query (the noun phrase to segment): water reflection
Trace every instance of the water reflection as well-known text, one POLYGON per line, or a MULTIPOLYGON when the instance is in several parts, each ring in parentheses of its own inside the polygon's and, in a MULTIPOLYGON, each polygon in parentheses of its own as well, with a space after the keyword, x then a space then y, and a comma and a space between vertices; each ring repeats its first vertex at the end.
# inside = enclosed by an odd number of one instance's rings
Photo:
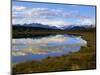
POLYGON ((54 35, 56 36, 51 36, 40 38, 35 39, 37 38, 28 38, 24 39, 26 38, 17 39, 13 39, 12 42, 12 61, 15 62, 21 62, 31 60, 41 60, 47 58, 48 56, 52 57, 56 56, 60 56, 64 54, 67 54, 71 52, 75 52, 79 50, 81 50, 79 49, 83 46, 86 46, 87 42, 84 40, 79 36, 80 37, 65 35, 54 35))

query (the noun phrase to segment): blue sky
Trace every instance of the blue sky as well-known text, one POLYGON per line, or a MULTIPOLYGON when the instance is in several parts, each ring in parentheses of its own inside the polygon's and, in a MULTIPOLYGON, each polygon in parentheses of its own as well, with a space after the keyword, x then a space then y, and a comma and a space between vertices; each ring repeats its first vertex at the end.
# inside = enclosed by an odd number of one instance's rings
POLYGON ((91 25, 91 24, 95 25, 95 6, 86 6, 76 5, 60 4, 55 4, 43 3, 27 2, 19 2, 13 1, 12 12, 12 20, 13 24, 23 24, 28 23, 26 24, 33 23, 40 23, 45 25, 49 24, 47 25, 55 26, 59 27, 69 25, 91 25))

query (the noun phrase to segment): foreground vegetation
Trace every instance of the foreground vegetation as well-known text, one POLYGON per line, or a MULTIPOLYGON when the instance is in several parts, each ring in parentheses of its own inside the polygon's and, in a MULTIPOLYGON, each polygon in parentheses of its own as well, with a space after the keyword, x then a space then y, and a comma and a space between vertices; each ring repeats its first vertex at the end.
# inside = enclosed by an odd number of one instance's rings
MULTIPOLYGON (((82 47, 80 51, 74 53, 70 53, 70 54, 57 57, 48 57, 47 59, 40 61, 31 61, 18 64, 14 65, 13 64, 12 72, 13 70, 13 74, 26 73, 30 73, 45 72, 49 72, 53 71, 51 72, 58 71, 67 71, 78 70, 95 69, 96 67, 96 46, 95 48, 96 44, 96 39, 95 41, 96 37, 95 30, 90 30, 86 31, 57 31, 45 32, 45 34, 48 33, 46 34, 50 33, 53 34, 57 33, 64 34, 72 34, 82 36, 82 38, 86 40, 87 42, 87 47, 82 47)), ((38 34, 37 33, 39 34, 41 32, 34 32, 34 33, 38 34)))

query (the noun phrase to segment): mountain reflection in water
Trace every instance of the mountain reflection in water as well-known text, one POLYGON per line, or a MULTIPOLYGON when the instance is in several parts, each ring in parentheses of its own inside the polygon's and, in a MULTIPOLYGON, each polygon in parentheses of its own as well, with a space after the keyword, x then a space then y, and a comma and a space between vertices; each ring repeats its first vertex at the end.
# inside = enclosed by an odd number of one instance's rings
POLYGON ((78 38, 78 36, 62 35, 54 35, 56 36, 51 36, 39 38, 24 38, 16 39, 12 39, 12 60, 15 64, 16 63, 32 60, 41 60, 47 58, 48 56, 52 57, 56 56, 60 56, 64 54, 69 54, 67 53, 79 51, 82 46, 86 46, 87 44, 88 43, 79 36, 78 38))

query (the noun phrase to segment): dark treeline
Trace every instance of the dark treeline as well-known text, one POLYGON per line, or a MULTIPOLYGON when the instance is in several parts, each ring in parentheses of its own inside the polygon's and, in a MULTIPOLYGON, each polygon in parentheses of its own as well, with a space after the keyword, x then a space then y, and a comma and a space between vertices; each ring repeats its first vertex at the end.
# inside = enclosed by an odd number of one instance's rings
MULTIPOLYGON (((26 31, 39 30, 62 30, 60 29, 54 29, 50 28, 38 27, 26 26, 22 26, 18 25, 20 26, 14 25, 12 27, 13 32, 14 31, 26 31)), ((88 27, 88 28, 76 26, 70 29, 63 29, 66 30, 70 30, 68 31, 73 30, 94 30, 95 28, 88 27)))
MULTIPOLYGON (((12 37, 15 38, 35 38, 33 37, 38 38, 43 37, 51 35, 50 33, 42 34, 42 32, 45 33, 43 32, 48 32, 49 30, 53 30, 55 29, 44 28, 40 27, 36 27, 26 26, 14 26, 16 25, 12 26, 12 37), (40 35, 40 33, 41 33, 41 34, 40 35)), ((57 30, 57 29, 56 28, 56 30, 57 30)), ((52 33, 52 35, 53 35, 53 34, 52 33)))
POLYGON ((22 31, 30 31, 34 29, 35 30, 42 30, 40 29, 45 30, 49 30, 47 28, 37 27, 24 26, 12 26, 13 31, 17 31, 15 30, 22 31))
POLYGON ((37 27, 25 26, 21 26, 13 25, 12 28, 12 37, 15 38, 24 38, 31 37, 29 38, 34 37, 42 37, 47 36, 53 34, 51 35, 56 34, 58 34, 68 32, 80 32, 89 31, 93 31, 97 29, 93 28, 86 28, 80 27, 76 27, 72 29, 64 29, 66 30, 54 29, 47 28, 37 27))

